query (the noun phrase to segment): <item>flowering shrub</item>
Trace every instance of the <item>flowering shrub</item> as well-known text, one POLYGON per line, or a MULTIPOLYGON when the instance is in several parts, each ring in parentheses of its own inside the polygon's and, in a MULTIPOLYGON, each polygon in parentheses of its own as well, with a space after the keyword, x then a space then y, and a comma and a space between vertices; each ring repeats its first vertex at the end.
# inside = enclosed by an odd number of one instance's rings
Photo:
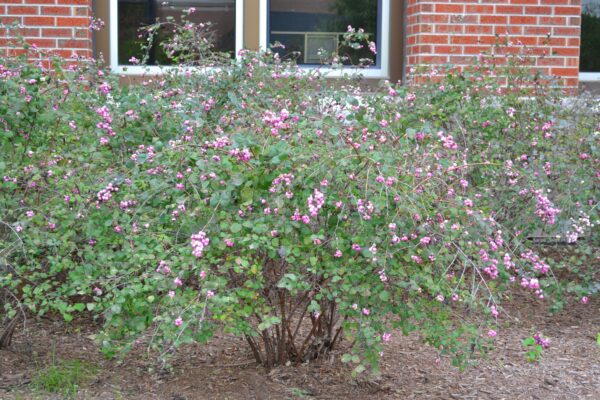
MULTIPOLYGON (((24 309, 37 314, 58 312, 69 322, 75 312, 89 312, 105 324, 98 338, 107 355, 144 343, 164 358, 181 344, 208 340, 217 328, 245 339, 259 363, 268 366, 315 359, 347 337, 352 345, 342 360, 354 363, 356 373, 375 366, 393 329, 418 330, 426 341, 461 364, 503 332, 497 324, 504 314, 500 301, 506 291, 522 288, 541 300, 549 293, 560 297, 565 288, 540 253, 525 238, 542 234, 598 244, 590 228, 597 216, 598 170, 598 115, 579 108, 569 110, 547 92, 509 91, 502 96, 494 65, 484 60, 470 72, 434 77, 418 86, 384 84, 375 92, 363 93, 349 81, 333 88, 317 74, 301 71, 270 52, 260 54, 244 51, 225 69, 202 74, 183 68, 136 86, 120 86, 117 78, 88 60, 72 63, 54 59, 51 68, 25 63, 23 58, 0 60, 0 177, 2 268, 0 287, 9 294, 3 304, 10 319, 24 309)), ((576 280, 578 294, 593 294, 594 280, 576 280)))
POLYGON ((522 340, 522 344, 526 351, 525 355, 526 359, 530 362, 534 362, 539 360, 543 354, 543 350, 550 347, 550 339, 546 338, 539 332, 522 340))

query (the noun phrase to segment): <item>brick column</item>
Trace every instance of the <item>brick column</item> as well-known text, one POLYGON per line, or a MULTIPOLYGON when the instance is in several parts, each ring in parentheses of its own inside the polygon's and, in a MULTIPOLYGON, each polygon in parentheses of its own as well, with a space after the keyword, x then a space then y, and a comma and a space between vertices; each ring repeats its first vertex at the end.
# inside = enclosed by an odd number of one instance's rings
POLYGON ((559 77, 565 87, 578 87, 581 10, 581 0, 407 0, 407 67, 428 64, 450 64, 461 67, 472 63, 474 56, 484 51, 489 51, 499 36, 508 37, 514 44, 521 43, 527 46, 536 57, 536 67, 545 74, 559 77))
MULTIPOLYGON (((89 27, 92 14, 91 0, 0 0, 0 23, 8 26, 15 22, 21 27, 17 29, 29 44, 45 50, 51 50, 62 57, 71 58, 74 53, 80 56, 93 57, 92 40, 92 33, 89 27)), ((0 26, 0 51, 12 51, 9 44, 16 36, 15 31, 0 26)))

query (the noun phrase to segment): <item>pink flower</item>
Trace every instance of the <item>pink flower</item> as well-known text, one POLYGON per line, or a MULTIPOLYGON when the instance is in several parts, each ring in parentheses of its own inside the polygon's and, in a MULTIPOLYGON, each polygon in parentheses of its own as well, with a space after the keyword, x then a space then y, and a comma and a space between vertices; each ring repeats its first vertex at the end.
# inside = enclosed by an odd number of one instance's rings
POLYGON ((386 333, 383 334, 382 337, 383 342, 389 342, 391 338, 391 334, 386 332, 386 333))
POLYGON ((379 277, 381 282, 387 282, 388 280, 388 278, 385 272, 385 270, 380 270, 379 272, 378 270, 379 277))
POLYGON ((491 313, 494 318, 497 318, 498 317, 499 313, 494 305, 493 304, 490 308, 491 313))
POLYGON ((583 304, 587 304, 589 300, 590 299, 586 296, 583 296, 581 299, 581 303, 583 304))
POLYGON ((362 312, 365 316, 368 316, 370 314, 370 310, 368 308, 364 308, 363 307, 362 312))
POLYGON ((535 341, 536 344, 542 346, 542 348, 546 349, 549 348, 550 344, 550 340, 548 338, 544 338, 541 332, 537 332, 533 337, 535 341))
POLYGON ((415 263, 420 264, 422 263, 422 258, 419 256, 415 255, 411 255, 411 258, 415 263))
POLYGON ((497 336, 497 332, 494 330, 490 329, 488 332, 488 336, 491 338, 493 338, 497 336))
POLYGON ((179 327, 180 326, 183 324, 182 318, 180 317, 178 317, 174 322, 175 326, 179 327))
POLYGON ((314 194, 308 197, 307 201, 310 214, 313 218, 317 216, 319 211, 322 207, 325 201, 324 196, 324 194, 317 189, 314 189, 314 194))
POLYGON ((199 258, 203 256, 203 252, 205 247, 209 245, 210 239, 206 235, 205 231, 199 231, 199 232, 191 236, 192 253, 195 257, 199 258))
POLYGON ((556 219, 556 215, 562 211, 555 207, 553 203, 542 192, 542 190, 531 190, 535 195, 536 200, 535 213, 542 221, 546 223, 551 225, 555 223, 556 219))

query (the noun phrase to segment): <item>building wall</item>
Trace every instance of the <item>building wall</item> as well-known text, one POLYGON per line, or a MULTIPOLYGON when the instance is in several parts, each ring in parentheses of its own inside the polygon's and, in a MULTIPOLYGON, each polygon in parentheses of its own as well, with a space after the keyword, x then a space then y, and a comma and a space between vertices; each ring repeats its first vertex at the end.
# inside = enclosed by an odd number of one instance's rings
MULTIPOLYGON (((29 45, 35 45, 41 49, 53 50, 56 54, 70 59, 75 52, 78 56, 92 57, 93 53, 92 33, 89 28, 92 13, 91 6, 92 0, 0 0, 0 22, 6 25, 16 23, 21 26, 17 29, 29 45)), ((0 28, 0 51, 18 52, 18 47, 11 48, 10 43, 16 37, 15 32, 11 32, 5 28, 0 28)))
POLYGON ((472 62, 473 56, 485 51, 489 52, 498 37, 508 37, 513 44, 523 43, 536 58, 536 65, 543 73, 560 77, 566 87, 578 87, 581 10, 581 0, 407 0, 406 30, 407 34, 407 67, 425 64, 449 64, 464 66, 472 62))
MULTIPOLYGON (((406 9, 402 11, 402 0, 392 0, 391 30, 390 35, 391 80, 401 78, 401 63, 408 67, 425 64, 449 64, 465 66, 471 63, 476 55, 484 51, 489 51, 499 35, 509 35, 513 43, 523 43, 537 56, 537 67, 545 73, 561 77, 565 86, 578 87, 581 0, 406 0, 406 9), (402 20, 406 25, 404 29, 407 36, 402 35, 402 20), (406 49, 406 55, 402 61, 403 45, 406 49)), ((89 28, 89 18, 92 14, 92 0, 0 0, 0 23, 16 22, 22 25, 21 32, 28 42, 44 49, 55 49, 60 56, 69 57, 74 53, 85 56, 92 56, 102 52, 108 60, 108 28, 95 34, 95 46, 89 28)), ((258 35, 258 0, 246 0, 245 21, 245 47, 256 48, 258 35)), ((108 23, 108 0, 95 0, 96 13, 108 23)), ((7 50, 9 38, 6 29, 0 29, 0 50, 7 50)))

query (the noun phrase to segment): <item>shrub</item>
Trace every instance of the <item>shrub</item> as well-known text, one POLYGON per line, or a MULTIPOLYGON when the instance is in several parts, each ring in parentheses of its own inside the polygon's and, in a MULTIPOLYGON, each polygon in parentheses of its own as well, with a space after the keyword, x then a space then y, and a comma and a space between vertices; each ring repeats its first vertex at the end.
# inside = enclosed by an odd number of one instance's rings
MULTIPOLYGON (((584 233, 591 244, 599 240, 589 232, 597 212, 598 174, 597 113, 563 107, 549 87, 542 88, 521 69, 516 72, 527 85, 502 95, 498 67, 486 58, 469 72, 443 75, 430 70, 431 79, 418 86, 384 84, 374 92, 363 92, 349 79, 333 87, 317 73, 308 73, 268 52, 261 54, 245 51, 227 68, 202 73, 183 67, 135 86, 120 85, 117 78, 90 61, 75 63, 54 59, 51 69, 29 64, 23 58, 0 61, 1 175, 0 197, 4 272, 0 285, 23 307, 36 314, 58 312, 69 322, 74 312, 88 311, 104 322, 99 340, 109 356, 145 342, 164 360, 179 344, 207 341, 217 328, 245 339, 258 362, 266 366, 313 360, 347 337, 352 345, 342 360, 356 363, 355 372, 375 367, 392 329, 418 330, 426 341, 462 364, 493 341, 502 309, 500 301, 511 288, 523 287, 542 300, 549 292, 560 298, 567 287, 554 276, 549 265, 525 240, 541 232, 577 240, 584 233)), ((594 280, 582 273, 574 288, 580 295, 593 293, 594 280)), ((19 305, 9 300, 4 305, 9 317, 15 316, 19 305)))

